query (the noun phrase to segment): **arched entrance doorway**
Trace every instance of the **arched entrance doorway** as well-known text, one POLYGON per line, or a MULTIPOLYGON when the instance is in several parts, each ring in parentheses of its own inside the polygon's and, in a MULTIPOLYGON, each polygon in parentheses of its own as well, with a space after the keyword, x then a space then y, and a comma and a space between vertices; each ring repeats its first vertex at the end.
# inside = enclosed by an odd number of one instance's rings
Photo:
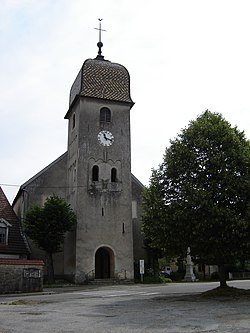
POLYGON ((110 248, 106 247, 101 247, 96 251, 95 256, 95 278, 98 279, 106 279, 113 278, 114 276, 114 254, 112 250, 110 248))

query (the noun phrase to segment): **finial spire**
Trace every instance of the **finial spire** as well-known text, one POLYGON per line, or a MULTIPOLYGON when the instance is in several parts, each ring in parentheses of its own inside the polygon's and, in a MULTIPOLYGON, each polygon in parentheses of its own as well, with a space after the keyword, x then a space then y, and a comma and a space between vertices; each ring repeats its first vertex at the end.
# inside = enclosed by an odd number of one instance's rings
POLYGON ((104 20, 99 18, 98 21, 99 19, 99 28, 94 28, 99 31, 99 40, 97 44, 98 48, 99 48, 97 57, 96 58, 96 59, 103 60, 104 58, 104 56, 102 56, 102 52, 101 49, 103 46, 103 44, 101 40, 101 33, 102 31, 106 31, 107 30, 103 30, 101 27, 101 21, 104 20))

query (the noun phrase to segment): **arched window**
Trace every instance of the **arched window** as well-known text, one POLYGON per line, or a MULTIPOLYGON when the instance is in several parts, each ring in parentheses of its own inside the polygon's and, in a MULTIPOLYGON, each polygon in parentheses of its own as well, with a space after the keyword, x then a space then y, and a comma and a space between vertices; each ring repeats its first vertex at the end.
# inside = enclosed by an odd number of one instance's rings
POLYGON ((92 181, 98 181, 99 179, 99 167, 96 165, 94 165, 92 169, 92 181))
POLYGON ((72 120, 72 129, 76 128, 75 127, 76 117, 74 112, 72 120))
POLYGON ((116 168, 112 168, 111 171, 111 182, 116 182, 117 180, 117 169, 116 168))
POLYGON ((100 122, 111 122, 111 112, 109 108, 105 107, 104 107, 100 109, 100 122))

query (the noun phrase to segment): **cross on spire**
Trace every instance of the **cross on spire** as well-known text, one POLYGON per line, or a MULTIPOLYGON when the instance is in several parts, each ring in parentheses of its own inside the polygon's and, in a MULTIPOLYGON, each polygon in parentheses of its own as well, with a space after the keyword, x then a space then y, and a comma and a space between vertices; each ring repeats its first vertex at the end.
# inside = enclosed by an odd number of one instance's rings
POLYGON ((104 20, 99 18, 98 21, 99 19, 99 28, 94 28, 99 31, 99 42, 97 44, 98 48, 99 48, 97 57, 96 58, 96 59, 103 60, 104 58, 105 57, 101 55, 102 53, 101 49, 103 46, 103 44, 101 40, 101 33, 102 31, 106 31, 107 30, 103 30, 101 27, 101 21, 104 20))

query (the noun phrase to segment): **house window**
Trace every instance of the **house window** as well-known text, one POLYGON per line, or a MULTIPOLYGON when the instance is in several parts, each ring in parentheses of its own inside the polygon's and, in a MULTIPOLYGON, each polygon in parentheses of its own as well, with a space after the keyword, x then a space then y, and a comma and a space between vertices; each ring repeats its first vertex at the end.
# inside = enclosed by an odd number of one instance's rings
POLYGON ((105 107, 104 107, 100 109, 100 122, 111 122, 111 112, 109 108, 105 107))
POLYGON ((117 169, 116 168, 112 168, 111 171, 111 182, 116 182, 117 180, 117 169))
POLYGON ((92 169, 92 181, 98 181, 99 179, 99 167, 96 165, 94 165, 92 169))
POLYGON ((6 223, 2 222, 0 222, 0 244, 7 245, 8 243, 8 225, 6 223))

